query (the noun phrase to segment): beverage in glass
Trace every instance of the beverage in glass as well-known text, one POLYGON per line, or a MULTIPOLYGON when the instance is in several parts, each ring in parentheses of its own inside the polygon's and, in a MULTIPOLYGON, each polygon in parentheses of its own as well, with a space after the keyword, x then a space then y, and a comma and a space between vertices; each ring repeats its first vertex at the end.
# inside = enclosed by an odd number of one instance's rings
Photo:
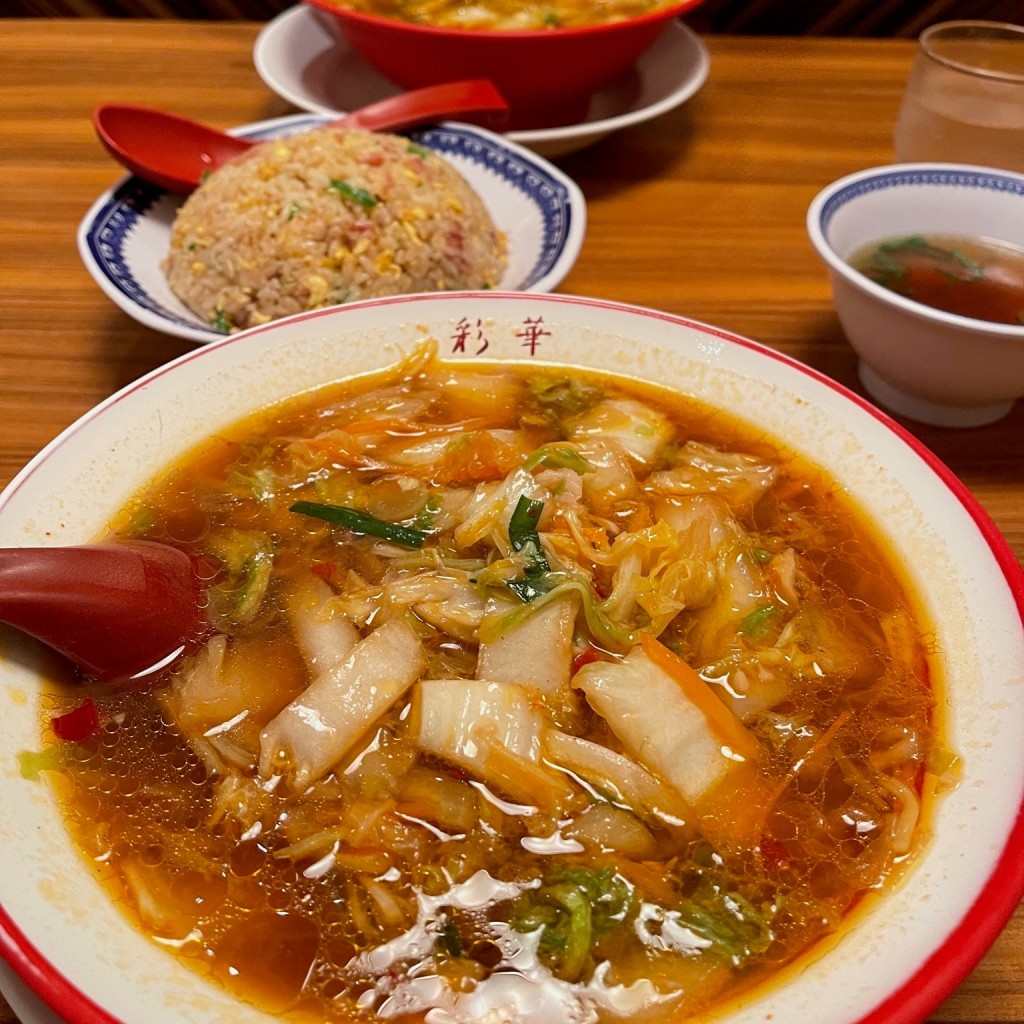
POLYGON ((980 21, 955 21, 935 25, 921 33, 919 50, 907 84, 894 135, 896 158, 901 161, 942 161, 975 164, 1024 172, 1024 26, 980 21))

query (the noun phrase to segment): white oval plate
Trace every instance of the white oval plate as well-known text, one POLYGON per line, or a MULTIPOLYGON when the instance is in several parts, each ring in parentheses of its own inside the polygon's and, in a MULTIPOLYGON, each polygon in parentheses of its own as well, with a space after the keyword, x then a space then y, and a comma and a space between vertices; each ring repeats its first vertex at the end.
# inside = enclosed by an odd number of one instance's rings
MULTIPOLYGON (((381 75, 330 29, 316 9, 301 4, 278 15, 259 32, 253 54, 256 70, 267 86, 300 109, 336 116, 400 92, 400 88, 381 75)), ((547 157, 567 154, 589 145, 618 130, 653 119, 690 99, 705 84, 711 64, 704 42, 680 21, 673 21, 654 46, 643 55, 634 68, 593 96, 586 116, 577 124, 552 128, 506 132, 505 137, 547 157)))
MULTIPOLYGON (((450 123, 407 132, 411 139, 444 155, 482 198, 496 224, 508 239, 508 265, 499 287, 504 290, 542 292, 554 289, 571 269, 582 246, 586 225, 586 202, 580 189, 567 175, 536 154, 490 131, 462 124, 450 123)), ((93 205, 80 224, 77 239, 79 252, 87 270, 108 297, 137 321, 158 331, 206 344, 226 336, 187 308, 171 290, 161 266, 169 248, 172 223, 183 198, 130 175, 102 195, 93 205)), ((332 119, 331 115, 305 113, 251 124, 231 133, 253 138, 270 138, 316 127, 332 119)))
MULTIPOLYGON (((567 296, 484 293, 443 293, 361 302, 278 321, 188 353, 130 385, 65 431, 25 468, 0 497, 0 545, 69 544, 91 542, 132 494, 193 446, 250 412, 312 387, 389 364, 426 336, 437 338, 443 357, 473 360, 477 346, 459 347, 468 323, 488 342, 486 359, 571 364, 622 373, 678 390, 724 410, 824 467, 864 511, 903 566, 930 629, 930 664, 945 692, 936 714, 964 767, 960 785, 942 797, 928 820, 931 835, 902 883, 876 901, 865 901, 843 930, 776 983, 751 992, 719 1015, 731 1024, 908 1024, 922 1020, 970 970, 1007 920, 1024 891, 1024 575, 1005 541, 964 485, 913 437, 872 406, 816 372, 771 350, 720 330, 656 311, 567 296)), ((5 786, 0 787, 0 955, 73 1024, 273 1024, 274 1018, 236 1000, 150 941, 127 922, 72 846, 47 786, 19 778, 15 752, 40 746, 39 651, 10 630, 0 630, 0 745, 5 786)))

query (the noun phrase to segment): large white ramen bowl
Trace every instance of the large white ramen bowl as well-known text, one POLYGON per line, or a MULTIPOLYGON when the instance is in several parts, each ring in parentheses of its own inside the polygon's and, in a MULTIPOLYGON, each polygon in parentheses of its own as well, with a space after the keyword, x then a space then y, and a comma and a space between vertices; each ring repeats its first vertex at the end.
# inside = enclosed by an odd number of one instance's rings
MULTIPOLYGON (((946 697, 938 707, 951 745, 963 759, 963 781, 939 801, 931 818, 932 837, 899 887, 855 913, 841 935, 775 983, 754 992, 724 1010, 729 1024, 777 1021, 787 1024, 908 1024, 921 1020, 968 972, 1002 928, 1024 891, 1024 632, 1024 578, 1012 554, 976 501, 945 467, 882 413, 819 374, 753 342, 675 316, 590 299, 506 293, 458 293, 372 301, 282 320, 188 354, 126 388, 74 425, 37 457, 0 497, 0 545, 73 544, 94 540, 114 512, 164 465, 210 434, 259 407, 335 379, 381 368, 432 335, 447 358, 466 360, 486 341, 485 360, 567 363, 621 373, 678 389, 733 413, 832 471, 889 542, 933 629, 933 669, 946 697), (468 323, 476 344, 457 352, 468 323)), ((20 778, 15 752, 40 747, 38 694, 42 661, 30 643, 0 630, 0 761, 5 777, 0 806, 0 951, 30 987, 73 1024, 268 1024, 274 1019, 232 998, 135 931, 71 847, 48 785, 20 778)))
POLYGON ((993 422, 1008 413, 1015 399, 1024 396, 1024 325, 993 323, 941 311, 896 294, 849 266, 850 258, 873 243, 910 235, 950 235, 995 240, 1024 248, 1024 175, 968 165, 918 163, 877 167, 851 174, 830 184, 814 198, 807 215, 807 233, 829 272, 835 307, 845 334, 860 358, 860 378, 866 390, 886 408, 921 422, 948 427, 973 427, 993 422))

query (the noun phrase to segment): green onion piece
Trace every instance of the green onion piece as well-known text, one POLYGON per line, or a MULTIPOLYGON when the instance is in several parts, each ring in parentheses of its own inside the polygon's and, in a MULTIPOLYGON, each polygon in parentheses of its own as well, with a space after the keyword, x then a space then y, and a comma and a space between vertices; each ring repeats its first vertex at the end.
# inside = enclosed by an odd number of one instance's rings
POLYGON ((591 464, 575 450, 566 446, 556 445, 544 445, 528 457, 523 466, 528 472, 539 466, 544 466, 552 468, 567 468, 581 475, 594 470, 591 464))
POLYGON ((333 524, 345 527, 356 533, 377 537, 403 546, 417 548, 421 548, 429 535, 424 531, 382 520, 370 514, 347 506, 331 505, 305 501, 301 501, 290 506, 290 511, 320 519, 333 524))
POLYGON ((416 515, 413 520, 414 528, 429 533, 437 518, 441 510, 441 503, 437 495, 430 495, 423 507, 416 515))
POLYGON ((897 252, 905 250, 927 250, 931 247, 924 236, 918 235, 911 235, 888 241, 879 246, 879 250, 886 252, 897 252))
POLYGON ((561 583, 560 575, 551 573, 540 575, 533 579, 529 578, 529 570, 524 578, 515 578, 507 581, 506 586, 522 601, 528 603, 549 592, 561 583))
POLYGON ((60 771, 67 765, 65 749, 61 746, 49 746, 40 751, 20 750, 17 755, 21 777, 30 781, 39 781, 41 771, 60 771))
POLYGON ((769 918, 771 911, 757 908, 740 894, 705 882, 700 886, 690 899, 684 901, 675 911, 677 923, 689 929, 712 944, 709 951, 725 958, 738 967, 752 956, 764 952, 774 938, 769 918))
MULTIPOLYGON (((590 586, 583 580, 569 577, 564 573, 553 573, 543 583, 551 583, 552 587, 530 601, 506 611, 485 616, 479 628, 479 639, 483 642, 492 642, 519 625, 535 612, 567 593, 577 593, 581 599, 587 627, 595 639, 608 650, 625 652, 638 643, 640 635, 612 621, 604 611, 590 586)), ((512 582, 525 583, 521 580, 512 582)))
POLYGON ((236 624, 252 622, 260 610, 271 579, 274 557, 273 543, 269 535, 258 531, 230 529, 224 532, 210 535, 206 543, 208 550, 220 562, 226 577, 210 590, 210 597, 216 599, 217 614, 222 615, 236 624))
POLYGON ((887 250, 879 249, 872 257, 871 263, 873 268, 884 275, 891 276, 898 279, 906 276, 906 271, 889 256, 887 250))
POLYGON ((150 508, 143 506, 137 506, 132 509, 130 515, 130 531, 133 537, 144 537, 157 526, 157 522, 156 517, 150 508))
POLYGON ((528 379, 528 387, 534 399, 539 407, 561 417, 576 415, 589 409, 604 396, 603 390, 596 386, 573 378, 539 375, 528 379))
POLYGON ((893 274, 900 277, 905 276, 907 270, 892 261, 889 254, 909 252, 933 260, 937 263, 956 264, 955 270, 943 273, 951 280, 971 282, 983 279, 985 275, 983 267, 956 248, 949 249, 931 244, 924 236, 914 235, 882 243, 873 258, 874 266, 884 272, 893 274), (966 277, 961 271, 966 271, 966 277))
POLYGON ((251 621, 257 613, 269 586, 273 565, 273 554, 269 549, 263 549, 255 552, 245 560, 242 570, 242 586, 232 596, 237 618, 243 622, 251 621))
POLYGON ((519 500, 509 522, 508 532, 509 540, 514 550, 524 553, 528 561, 527 570, 549 571, 550 567, 544 554, 537 529, 537 525, 545 504, 541 501, 530 499, 523 495, 519 500))
POLYGON ((543 551, 536 525, 543 511, 544 502, 530 499, 522 495, 510 519, 508 530, 509 540, 514 550, 523 554, 525 561, 523 577, 507 581, 507 587, 524 602, 529 602, 550 591, 558 584, 543 551))
POLYGON ((436 935, 435 942, 435 948, 449 959, 458 959, 464 955, 464 950, 460 935, 454 921, 449 917, 436 935))
POLYGON ((335 190, 344 198, 356 203, 366 209, 371 209, 379 202, 374 195, 362 187, 352 185, 344 180, 332 179, 329 187, 335 190))
POLYGON ((957 249, 953 249, 949 253, 955 261, 970 275, 966 277, 955 275, 955 279, 970 282, 981 280, 985 278, 985 272, 982 265, 971 259, 957 249))
POLYGON ((211 319, 211 325, 217 330, 229 334, 232 326, 224 311, 219 308, 215 308, 213 317, 211 319))
POLYGON ((548 894, 568 915, 565 938, 566 944, 562 956, 559 973, 565 980, 574 981, 579 979, 589 954, 592 940, 592 920, 591 905, 585 893, 577 886, 570 883, 564 883, 550 887, 548 894))
POLYGON ((513 905, 509 924, 518 932, 527 933, 542 929, 537 948, 547 967, 563 980, 576 981, 583 975, 594 946, 602 937, 618 929, 629 928, 633 895, 629 886, 610 868, 595 869, 579 866, 552 869, 539 888, 522 894, 513 905))
POLYGON ((754 610, 744 617, 739 626, 739 632, 751 639, 763 639, 767 634, 771 622, 779 610, 774 604, 768 604, 754 610))

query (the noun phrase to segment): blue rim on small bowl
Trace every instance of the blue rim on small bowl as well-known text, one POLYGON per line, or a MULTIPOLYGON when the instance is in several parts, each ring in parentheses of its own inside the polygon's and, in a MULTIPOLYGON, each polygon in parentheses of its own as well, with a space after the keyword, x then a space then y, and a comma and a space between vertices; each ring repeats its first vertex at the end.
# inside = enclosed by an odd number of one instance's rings
MULTIPOLYGON (((508 237, 509 265, 499 287, 505 291, 548 292, 556 288, 576 262, 586 230, 586 201, 574 181, 538 154, 484 129, 453 122, 406 132, 412 140, 448 158, 484 200, 497 225, 508 237)), ((130 175, 100 196, 83 218, 77 236, 79 255, 91 276, 110 299, 138 322, 161 332, 205 344, 226 336, 189 310, 171 291, 160 265, 168 249, 171 226, 183 198, 130 175)), ((319 127, 334 118, 306 113, 259 122, 236 129, 231 133, 254 139, 265 139, 319 127)))

